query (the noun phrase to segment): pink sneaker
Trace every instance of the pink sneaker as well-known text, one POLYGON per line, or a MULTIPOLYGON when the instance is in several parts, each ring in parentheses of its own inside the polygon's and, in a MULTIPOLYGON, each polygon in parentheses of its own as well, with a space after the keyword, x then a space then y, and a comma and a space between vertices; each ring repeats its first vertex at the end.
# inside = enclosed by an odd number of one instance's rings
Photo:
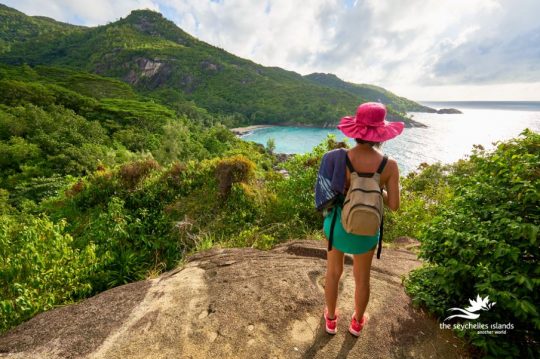
POLYGON ((337 322, 338 316, 337 309, 334 316, 334 319, 329 319, 328 316, 327 312, 327 308, 326 307, 324 313, 324 317, 326 324, 326 332, 329 334, 336 334, 337 330, 337 322))
POLYGON ((353 315, 351 319, 351 323, 349 327, 349 332, 353 335, 357 337, 361 334, 360 333, 364 326, 367 322, 369 318, 368 313, 364 314, 360 322, 359 323, 356 319, 356 313, 353 313, 353 315))

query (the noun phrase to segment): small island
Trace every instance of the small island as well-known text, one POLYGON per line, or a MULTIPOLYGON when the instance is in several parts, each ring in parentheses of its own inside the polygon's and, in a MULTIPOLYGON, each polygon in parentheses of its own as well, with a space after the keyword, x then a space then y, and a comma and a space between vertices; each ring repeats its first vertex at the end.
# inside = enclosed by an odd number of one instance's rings
POLYGON ((463 113, 459 110, 454 108, 443 108, 443 109, 436 110, 438 114, 461 114, 463 113))

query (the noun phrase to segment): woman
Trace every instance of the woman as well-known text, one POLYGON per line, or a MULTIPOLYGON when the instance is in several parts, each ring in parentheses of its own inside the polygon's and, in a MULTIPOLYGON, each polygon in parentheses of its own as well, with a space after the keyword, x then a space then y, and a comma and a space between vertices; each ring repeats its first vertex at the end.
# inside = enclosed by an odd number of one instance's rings
POLYGON ((355 283, 355 310, 352 316, 348 332, 357 337, 369 318, 365 310, 370 296, 370 271, 373 255, 379 238, 380 232, 373 236, 356 235, 345 231, 341 223, 341 205, 350 185, 351 169, 358 173, 371 174, 380 173, 379 181, 383 196, 384 204, 391 210, 396 211, 399 206, 399 172, 397 163, 394 159, 383 160, 384 156, 380 151, 380 146, 383 142, 399 135, 403 130, 404 122, 385 122, 386 107, 379 103, 364 103, 358 107, 356 117, 343 117, 338 127, 347 137, 354 138, 358 144, 350 150, 338 149, 327 152, 323 157, 315 189, 317 210, 324 210, 325 217, 323 229, 327 240, 330 236, 331 220, 335 210, 337 216, 332 237, 327 254, 327 268, 325 289, 326 307, 324 313, 326 324, 326 331, 330 334, 336 334, 338 314, 336 307, 339 281, 343 270, 344 260, 344 253, 352 254, 354 259, 353 268, 355 283))

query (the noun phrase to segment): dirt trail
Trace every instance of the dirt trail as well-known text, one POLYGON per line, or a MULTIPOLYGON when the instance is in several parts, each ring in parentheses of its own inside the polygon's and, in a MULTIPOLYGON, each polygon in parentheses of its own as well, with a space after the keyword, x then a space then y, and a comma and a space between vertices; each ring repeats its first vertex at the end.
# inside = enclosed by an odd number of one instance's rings
POLYGON ((158 278, 117 287, 77 304, 45 312, 0 337, 0 358, 268 358, 461 358, 467 355, 462 343, 448 331, 440 330, 436 321, 414 309, 401 284, 401 277, 420 264, 414 253, 402 248, 384 249, 381 260, 373 260, 370 303, 367 310, 372 318, 357 340, 347 332, 348 322, 353 310, 354 282, 348 257, 340 286, 339 309, 342 315, 337 334, 331 337, 325 333, 323 320, 325 257, 324 243, 317 241, 291 241, 268 251, 249 249, 216 249, 195 254, 184 267, 165 273, 158 278))

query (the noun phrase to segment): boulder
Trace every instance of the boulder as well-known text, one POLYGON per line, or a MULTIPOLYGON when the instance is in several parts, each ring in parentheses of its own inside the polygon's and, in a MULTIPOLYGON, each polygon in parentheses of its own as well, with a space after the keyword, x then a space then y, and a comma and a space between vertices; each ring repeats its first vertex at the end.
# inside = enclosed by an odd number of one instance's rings
POLYGON ((306 240, 288 242, 268 251, 252 249, 212 249, 191 256, 184 265, 156 278, 117 287, 78 303, 43 313, 0 336, 0 358, 275 358, 460 358, 468 356, 465 345, 449 331, 440 329, 437 321, 414 308, 402 285, 402 277, 421 264, 413 253, 400 247, 384 249, 380 260, 374 259, 371 276, 371 297, 367 310, 372 316, 358 339, 346 331, 353 310, 354 282, 350 256, 346 257, 338 304, 341 315, 336 336, 326 335, 323 318, 326 256, 325 243, 321 241, 306 240))
POLYGON ((280 163, 285 162, 295 154, 281 153, 277 153, 275 154, 277 162, 280 163))

